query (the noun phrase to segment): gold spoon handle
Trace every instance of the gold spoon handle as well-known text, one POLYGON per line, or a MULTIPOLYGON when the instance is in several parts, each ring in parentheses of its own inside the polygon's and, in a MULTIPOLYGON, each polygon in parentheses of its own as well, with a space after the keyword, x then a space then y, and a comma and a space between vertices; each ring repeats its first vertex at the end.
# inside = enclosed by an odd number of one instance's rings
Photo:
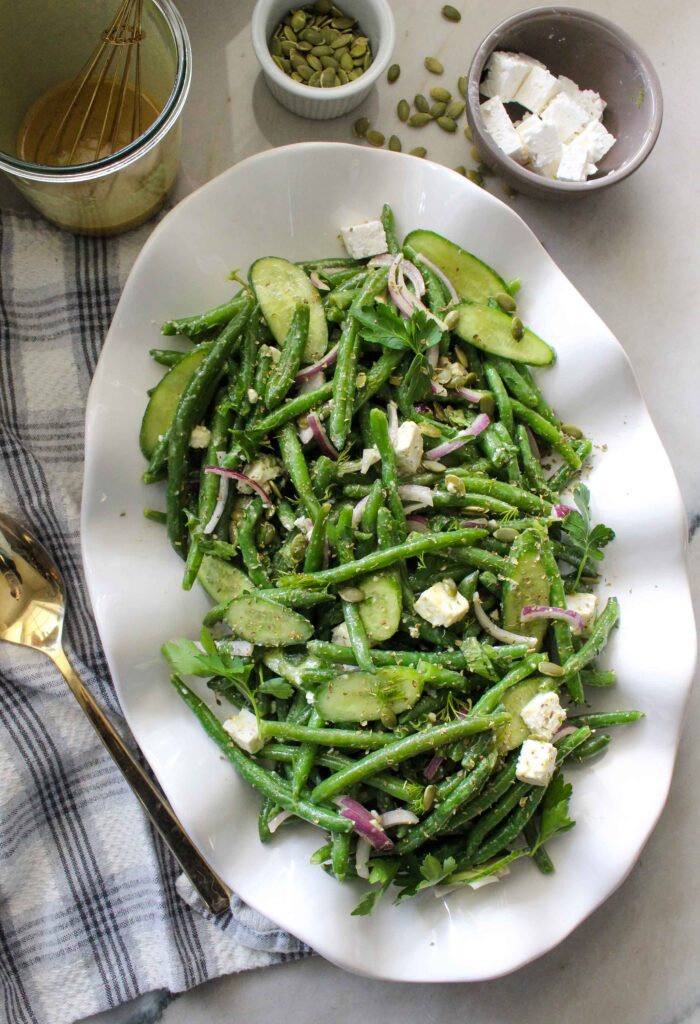
POLYGON ((113 725, 104 713, 69 662, 63 650, 46 651, 65 679, 73 694, 149 817, 212 914, 218 915, 230 908, 231 891, 207 863, 191 841, 166 798, 159 791, 135 759, 113 725))

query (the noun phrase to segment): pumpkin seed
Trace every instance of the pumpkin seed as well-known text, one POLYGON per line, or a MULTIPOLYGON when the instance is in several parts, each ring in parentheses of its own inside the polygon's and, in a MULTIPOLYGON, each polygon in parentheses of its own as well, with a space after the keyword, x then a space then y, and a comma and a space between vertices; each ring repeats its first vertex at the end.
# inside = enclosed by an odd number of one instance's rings
POLYGON ((437 86, 430 89, 430 95, 434 101, 448 103, 452 100, 452 95, 450 91, 443 87, 437 86))
POLYGON ((512 296, 506 293, 497 293, 495 299, 501 309, 507 312, 514 312, 518 306, 512 296))
POLYGON ((407 121, 410 114, 410 105, 406 99, 401 99, 397 106, 397 115, 399 119, 403 122, 407 121))
POLYGON ((365 71, 368 70, 372 62, 371 52, 368 49, 364 57, 363 64, 363 68, 365 71))
POLYGON ((335 72, 333 68, 325 68, 322 72, 320 78, 320 86, 323 88, 333 87, 335 83, 335 72))
POLYGON ((561 428, 562 432, 575 439, 583 439, 583 432, 576 426, 572 424, 562 424, 561 428))
POLYGON ((410 155, 420 158, 425 158, 427 154, 427 148, 420 146, 414 148, 410 150, 410 155))
POLYGON ((320 45, 314 46, 310 52, 314 56, 318 57, 327 56, 333 56, 333 51, 331 46, 324 44, 320 45))
POLYGON ((458 90, 462 98, 466 100, 467 92, 468 81, 466 76, 460 76, 458 80, 458 90))
POLYGON ((410 127, 422 127, 429 123, 432 119, 429 113, 416 112, 409 117, 407 122, 410 127))
POLYGON ((446 115, 437 118, 437 124, 445 131, 451 133, 455 132, 457 128, 456 120, 446 115))
POLYGON ((514 339, 517 341, 521 340, 524 334, 524 326, 522 320, 518 317, 514 315, 511 325, 511 333, 514 339))
POLYGON ((306 28, 300 35, 301 39, 313 45, 319 45, 325 42, 325 38, 323 32, 313 28, 306 28))
POLYGON ((396 82, 400 75, 401 70, 399 64, 393 64, 388 68, 387 75, 387 80, 390 84, 396 82))
POLYGON ((295 43, 293 43, 286 39, 283 39, 280 44, 280 48, 283 55, 288 58, 292 53, 296 52, 297 47, 295 43))
POLYGON ((333 18, 331 23, 334 28, 343 31, 350 29, 356 24, 355 19, 347 16, 333 18))
POLYGON ((436 74, 440 74, 444 73, 444 67, 440 61, 434 57, 430 56, 425 58, 424 63, 425 68, 431 73, 436 74))
POLYGON ((348 73, 348 77, 350 81, 353 81, 360 77, 363 73, 363 70, 359 68, 355 68, 353 71, 348 73))
MULTIPOLYGON (((331 27, 324 28, 324 38, 326 43, 331 45, 342 35, 339 31, 331 27)), ((350 41, 353 39, 352 35, 350 35, 350 41)))
POLYGON ((442 15, 445 19, 456 23, 462 20, 460 11, 451 5, 444 5, 441 11, 442 15))
POLYGON ((332 57, 321 57, 321 62, 324 69, 332 68, 334 72, 337 72, 339 66, 338 62, 332 57))
POLYGON ((557 678, 564 675, 564 670, 562 666, 551 662, 546 661, 540 663, 537 668, 537 671, 546 676, 557 678))
POLYGON ((278 37, 273 37, 270 42, 270 52, 273 57, 277 56, 281 56, 282 52, 281 42, 278 37))
POLYGON ((348 74, 341 66, 336 73, 336 76, 338 80, 339 84, 344 85, 342 84, 347 84, 348 80, 348 74))
POLYGON ((306 64, 297 65, 296 72, 305 82, 308 82, 311 77, 313 73, 312 69, 306 64))
POLYGON ((364 600, 365 594, 359 587, 350 586, 339 589, 338 594, 341 598, 341 599, 350 603, 358 603, 364 600))
POLYGON ((289 59, 292 66, 296 71, 299 65, 307 63, 305 59, 295 51, 290 55, 289 59))
POLYGON ((437 102, 430 107, 429 112, 432 118, 435 119, 442 116, 446 113, 447 108, 447 104, 444 102, 437 102))
POLYGON ((305 53, 309 53, 312 47, 311 44, 302 40, 299 40, 296 45, 296 49, 300 52, 305 53))
POLYGON ((287 40, 292 42, 296 42, 297 36, 295 32, 290 25, 285 25, 283 29, 283 33, 287 40))
POLYGON ((433 806, 437 793, 437 788, 435 785, 431 784, 424 789, 422 800, 422 810, 427 813, 433 806))
POLYGON ((471 127, 467 124, 464 128, 464 134, 466 139, 471 142, 473 139, 471 127))
POLYGON ((350 53, 353 58, 363 57, 367 50, 367 43, 361 40, 357 40, 350 48, 350 53))
POLYGON ((324 69, 320 59, 311 52, 306 59, 307 64, 314 70, 320 73, 324 69))
MULTIPOLYGON (((422 465, 428 471, 440 474, 446 472, 446 467, 444 464, 431 460, 423 460, 422 465)), ((438 429, 436 433, 439 438, 440 436, 440 432, 438 429)))
POLYGON ((465 108, 465 102, 461 100, 455 100, 448 105, 447 110, 447 115, 452 118, 455 119, 459 118, 464 112, 465 108))
POLYGON ((340 34, 335 38, 331 44, 333 49, 337 49, 343 47, 347 45, 353 41, 353 35, 349 33, 340 34))
POLYGON ((453 169, 458 173, 463 176, 466 176, 466 168, 462 165, 459 165, 453 169))
POLYGON ((479 186, 483 186, 483 178, 481 174, 475 170, 471 169, 467 171, 467 178, 473 183, 479 186))
POLYGON ((511 198, 516 197, 517 193, 508 182, 502 181, 502 191, 507 197, 511 198))
POLYGON ((509 527, 503 527, 494 531, 493 537, 497 540, 506 543, 513 543, 519 535, 518 531, 509 527))
POLYGON ((466 486, 461 478, 453 474, 447 474, 445 477, 445 484, 446 488, 449 493, 461 496, 466 495, 466 486))
POLYGON ((304 81, 301 75, 300 75, 296 70, 292 72, 290 76, 292 80, 302 83, 304 81))
POLYGON ((358 137, 364 137, 370 127, 370 123, 369 119, 365 117, 361 117, 353 124, 353 132, 358 137))
POLYGON ((312 75, 307 84, 310 86, 316 87, 320 85, 320 78, 322 72, 317 70, 312 75))
POLYGON ((395 135, 391 135, 388 142, 388 148, 395 152, 402 152, 402 145, 400 139, 395 135))
POLYGON ((414 105, 417 111, 424 113, 428 113, 430 105, 428 101, 425 96, 421 94, 417 94, 414 98, 414 105))
POLYGON ((340 57, 340 67, 346 72, 352 71, 354 66, 352 58, 347 50, 340 57))
POLYGON ((495 403, 493 398, 489 395, 483 395, 479 402, 479 411, 487 415, 492 418, 495 410, 495 403))
POLYGON ((377 147, 382 147, 385 142, 385 138, 384 134, 376 130, 369 130, 366 134, 366 138, 370 145, 377 147))
MULTIPOLYGON (((420 431, 423 436, 433 438, 441 438, 441 431, 437 427, 430 423, 426 422, 420 422, 419 427, 420 431)), ((425 465, 425 460, 423 464, 425 465)))
POLYGON ((387 729, 393 729, 397 724, 398 719, 396 714, 392 708, 386 705, 381 708, 380 715, 380 723, 387 729))
POLYGON ((455 346, 455 350, 458 360, 462 366, 466 369, 468 369, 469 365, 468 357, 462 348, 458 346, 455 346))
POLYGON ((477 163, 479 163, 481 159, 480 151, 473 145, 470 149, 470 155, 472 159, 477 163))
POLYGON ((291 27, 294 32, 298 33, 305 28, 307 19, 303 10, 296 10, 291 17, 291 27))

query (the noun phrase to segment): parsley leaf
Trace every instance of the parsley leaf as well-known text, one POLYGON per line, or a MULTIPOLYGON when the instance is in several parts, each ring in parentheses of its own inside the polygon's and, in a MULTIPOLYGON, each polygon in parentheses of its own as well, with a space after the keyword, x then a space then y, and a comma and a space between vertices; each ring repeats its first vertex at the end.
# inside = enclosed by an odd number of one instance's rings
POLYGON ((548 787, 542 802, 542 808, 540 830, 537 840, 529 852, 533 854, 550 839, 556 835, 564 833, 574 827, 575 823, 569 816, 569 806, 572 790, 571 784, 566 783, 561 772, 557 772, 548 787))
POLYGON ((253 667, 253 663, 236 656, 229 655, 217 649, 208 630, 202 630, 202 651, 192 640, 180 639, 166 642, 161 649, 163 655, 175 673, 179 675, 194 676, 203 678, 220 677, 232 683, 236 689, 254 705, 254 701, 248 685, 248 679, 253 667))
POLYGON ((430 390, 431 372, 428 362, 424 355, 416 352, 397 389, 397 399, 399 408, 402 414, 407 417, 414 413, 414 405, 427 396, 430 390))
POLYGON ((563 528, 573 543, 583 551, 572 586, 574 590, 578 585, 584 570, 586 561, 590 558, 599 561, 604 557, 602 549, 615 538, 615 534, 613 530, 602 524, 591 527, 590 508, 590 493, 586 485, 578 483, 573 491, 573 497, 576 508, 569 513, 564 522, 563 528))
POLYGON ((462 885, 469 885, 495 875, 508 874, 507 866, 513 861, 526 855, 531 852, 526 848, 519 848, 492 861, 454 873, 446 879, 446 883, 451 886, 462 885))
POLYGON ((273 678, 261 682, 257 688, 258 693, 268 694, 280 699, 288 699, 294 694, 294 688, 287 682, 278 678, 273 678))
POLYGON ((377 887, 368 891, 352 911, 352 916, 365 916, 371 913, 381 897, 387 890, 393 881, 399 867, 399 860, 386 858, 378 861, 370 868, 369 883, 373 885, 380 883, 377 887))
POLYGON ((389 303, 380 303, 372 307, 360 308, 353 310, 353 315, 362 326, 362 335, 366 340, 394 350, 408 350, 421 355, 427 349, 439 343, 442 333, 437 323, 422 310, 416 310, 410 318, 402 317, 389 303))

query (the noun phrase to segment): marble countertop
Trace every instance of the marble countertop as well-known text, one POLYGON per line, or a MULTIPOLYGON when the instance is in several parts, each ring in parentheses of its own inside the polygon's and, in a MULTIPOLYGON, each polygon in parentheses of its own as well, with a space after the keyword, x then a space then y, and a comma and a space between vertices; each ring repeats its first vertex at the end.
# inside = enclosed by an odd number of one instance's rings
MULTIPOLYGON (((222 979, 175 998, 157 992, 92 1020, 92 1024, 197 1024, 214 1021, 263 1021, 283 1009, 287 1024, 382 1019, 386 1022, 461 1018, 477 1024, 517 1020, 528 1024, 564 1016, 568 1023, 698 1024, 700 1020, 700 873, 695 869, 700 816, 696 785, 700 770, 700 689, 694 689, 667 808, 636 867, 615 895, 553 952, 505 979, 478 984, 445 986, 402 986, 357 978, 317 958, 222 979)), ((578 6, 604 14, 624 27, 646 48, 660 74, 665 100, 665 120, 657 147, 645 166, 619 187, 567 205, 520 197, 509 199, 583 295, 617 335, 630 357, 658 430, 676 470, 689 513, 691 570, 700 569, 700 542, 692 537, 700 522, 700 428, 695 387, 700 385, 700 347, 698 339, 700 190, 697 168, 700 80, 695 44, 700 28, 700 7, 695 0, 579 0, 578 6)), ((182 196, 235 162, 264 149, 297 141, 322 139, 352 141, 351 124, 362 113, 388 135, 396 130, 406 146, 427 145, 430 157, 448 165, 471 164, 466 141, 431 127, 418 133, 399 124, 393 112, 399 97, 429 90, 421 60, 428 52, 440 56, 455 76, 464 73, 474 48, 495 22, 530 5, 514 0, 459 0, 465 16, 458 27, 440 18, 440 0, 392 0, 398 31, 396 58, 403 68, 400 83, 390 88, 384 82, 357 111, 334 122, 310 122, 286 113, 267 92, 251 49, 248 27, 254 0, 177 0, 192 38, 195 68, 192 91, 184 116, 183 169, 177 192, 182 196)), ((0 206, 22 206, 5 181, 0 186, 0 206)), ((696 599, 700 599, 700 573, 694 570, 696 599)), ((490 179, 489 187, 503 197, 498 183, 490 179)))

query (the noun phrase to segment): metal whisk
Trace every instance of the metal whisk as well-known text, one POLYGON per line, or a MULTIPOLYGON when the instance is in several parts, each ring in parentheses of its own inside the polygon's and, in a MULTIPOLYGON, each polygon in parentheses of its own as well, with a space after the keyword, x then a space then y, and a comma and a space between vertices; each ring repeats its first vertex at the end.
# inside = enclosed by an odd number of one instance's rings
POLYGON ((118 151, 141 135, 144 129, 144 101, 141 86, 141 56, 143 0, 121 0, 113 21, 103 33, 101 42, 61 97, 58 109, 65 108, 51 138, 47 131, 48 148, 40 145, 41 162, 61 166, 88 163, 118 151))

